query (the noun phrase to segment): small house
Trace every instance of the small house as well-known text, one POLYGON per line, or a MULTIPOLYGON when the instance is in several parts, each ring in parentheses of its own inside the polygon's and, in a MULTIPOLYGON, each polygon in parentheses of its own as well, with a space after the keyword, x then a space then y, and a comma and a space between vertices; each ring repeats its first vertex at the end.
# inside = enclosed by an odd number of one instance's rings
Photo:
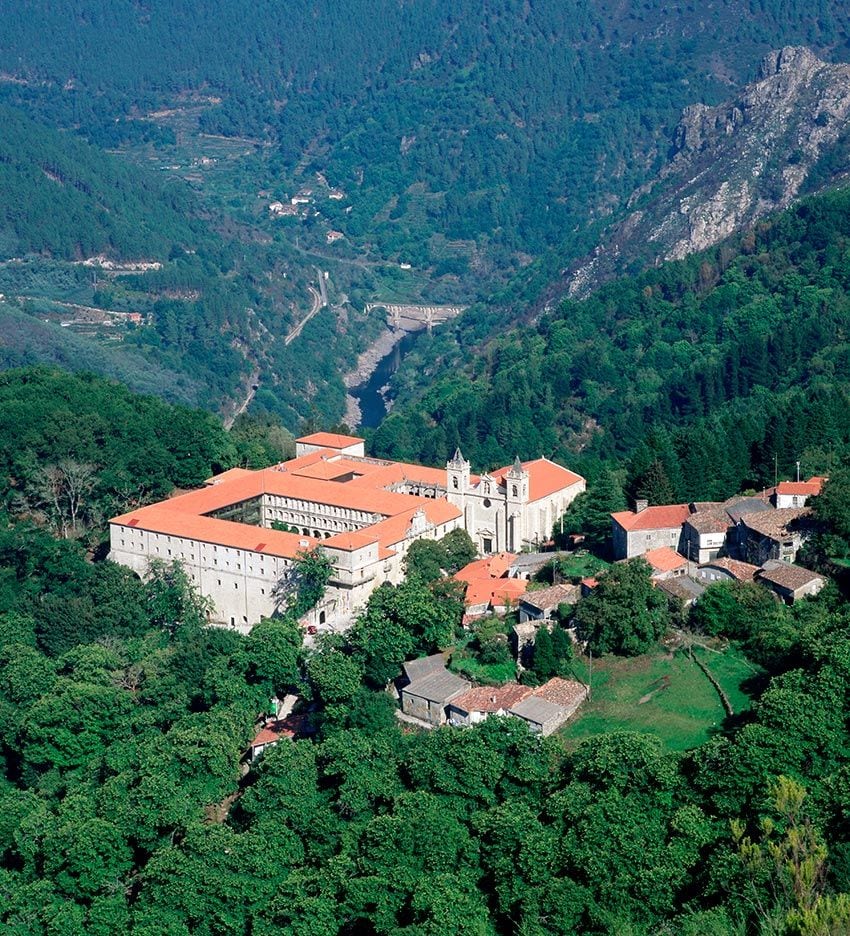
POLYGON ((581 594, 579 586, 558 584, 541 590, 527 592, 519 599, 519 620, 521 624, 530 621, 549 621, 557 617, 558 608, 563 604, 572 605, 576 604, 581 594))
POLYGON ((804 597, 816 595, 826 584, 826 580, 818 574, 799 566, 778 560, 768 560, 757 574, 757 581, 769 588, 788 605, 804 597))
POLYGON ((515 683, 510 683, 499 687, 474 687, 451 701, 448 706, 448 718, 450 723, 456 725, 474 725, 484 721, 491 715, 506 716, 511 707, 532 694, 532 688, 515 683))

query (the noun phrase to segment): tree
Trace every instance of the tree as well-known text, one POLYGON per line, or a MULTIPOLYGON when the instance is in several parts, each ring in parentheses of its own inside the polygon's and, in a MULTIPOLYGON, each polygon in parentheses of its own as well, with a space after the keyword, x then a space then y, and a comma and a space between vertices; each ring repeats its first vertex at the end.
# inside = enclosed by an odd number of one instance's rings
POLYGON ((261 682, 268 683, 272 692, 280 697, 299 680, 298 657, 302 643, 302 632, 296 621, 290 617, 271 619, 264 619, 252 628, 245 650, 250 672, 254 678, 261 682))
POLYGON ((645 560, 639 558, 613 567, 600 578, 597 588, 578 605, 575 617, 576 634, 597 654, 612 652, 622 655, 632 656, 647 652, 665 632, 669 622, 669 613, 665 596, 654 588, 651 578, 651 568, 645 560))
POLYGON ((405 573, 409 580, 429 583, 437 580, 443 576, 446 563, 446 552, 442 545, 436 541, 425 539, 420 539, 412 543, 403 561, 405 573))
POLYGON ((557 669, 557 659, 555 655, 552 638, 545 623, 537 629, 532 660, 532 668, 537 676, 543 680, 547 680, 556 675, 557 669))
POLYGON ((844 467, 832 473, 819 496, 812 499, 812 510, 814 515, 827 529, 831 533, 842 538, 846 543, 850 544, 850 468, 844 467))
POLYGON ((453 574, 475 559, 477 555, 477 550, 471 538, 465 529, 457 528, 444 536, 440 542, 444 550, 446 558, 446 571, 453 574))
POLYGON ((732 820, 732 832, 738 855, 748 873, 752 901, 764 931, 799 936, 839 936, 850 929, 850 895, 842 894, 832 896, 825 894, 827 849, 804 806, 807 794, 800 782, 780 775, 770 789, 771 808, 776 818, 762 819, 758 841, 745 834, 745 824, 739 820, 732 820))
POLYGON ((300 618, 319 604, 325 594, 325 589, 333 574, 334 568, 330 559, 319 547, 309 551, 299 552, 295 559, 278 581, 273 592, 278 613, 285 611, 296 619, 300 618))
POLYGON ((553 531, 556 541, 562 546, 566 534, 583 534, 588 547, 598 551, 606 551, 610 540, 611 532, 611 513, 626 509, 626 502, 621 486, 611 472, 603 471, 595 483, 591 484, 588 489, 577 496, 553 531))

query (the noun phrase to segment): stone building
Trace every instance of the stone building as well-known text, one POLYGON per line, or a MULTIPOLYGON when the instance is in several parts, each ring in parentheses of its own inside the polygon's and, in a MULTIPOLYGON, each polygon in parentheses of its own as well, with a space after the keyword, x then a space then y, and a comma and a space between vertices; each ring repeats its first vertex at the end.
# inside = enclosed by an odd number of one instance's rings
POLYGON ((245 631, 275 610, 275 589, 300 554, 321 546, 335 570, 322 604, 316 610, 314 624, 348 621, 373 591, 382 582, 398 583, 403 578, 403 561, 410 544, 420 538, 440 539, 453 529, 464 527, 484 554, 499 550, 505 538, 523 545, 548 537, 554 520, 585 486, 583 478, 545 459, 514 465, 481 477, 474 476, 458 451, 444 470, 366 457, 362 439, 332 433, 317 433, 296 440, 296 459, 259 471, 236 468, 208 480, 203 488, 125 514, 110 520, 111 558, 146 576, 152 560, 180 561, 197 589, 214 603, 211 621, 245 631))

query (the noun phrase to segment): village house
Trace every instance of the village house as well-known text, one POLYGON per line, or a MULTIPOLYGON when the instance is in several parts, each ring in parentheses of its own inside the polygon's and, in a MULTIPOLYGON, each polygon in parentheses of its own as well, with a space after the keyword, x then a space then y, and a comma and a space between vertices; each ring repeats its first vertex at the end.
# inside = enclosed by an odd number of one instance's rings
POLYGON ((773 511, 743 514, 739 521, 738 547, 740 555, 750 562, 759 565, 764 565, 768 560, 777 559, 793 563, 798 551, 813 529, 810 507, 802 508, 778 508, 773 511))
POLYGON ((682 576, 687 573, 689 565, 688 559, 669 547, 665 546, 649 551, 642 556, 652 569, 652 580, 660 580, 682 576))
POLYGON ((546 459, 514 464, 480 477, 473 474, 458 451, 444 470, 366 457, 363 438, 329 433, 314 433, 296 441, 296 458, 263 470, 233 469, 207 480, 204 487, 115 517, 110 522, 110 558, 146 576, 153 561, 182 563, 191 582, 214 603, 210 621, 244 632, 277 609, 277 588, 301 555, 319 547, 330 560, 334 570, 323 599, 307 623, 319 625, 350 620, 382 582, 399 583, 404 577, 404 558, 411 544, 420 538, 439 539, 454 529, 465 528, 482 554, 523 548, 547 535, 553 521, 586 486, 583 478, 546 459))
POLYGON ((664 579, 656 582, 656 587, 677 604, 683 608, 689 608, 700 598, 705 591, 705 585, 689 576, 680 576, 680 577, 664 579))
POLYGON ((510 683, 499 687, 474 687, 451 701, 448 706, 448 720, 450 724, 461 726, 475 725, 482 722, 491 715, 506 716, 513 705, 532 694, 532 688, 515 683, 510 683))
POLYGON ((408 683, 399 690, 402 711, 407 715, 434 726, 445 724, 447 720, 447 706, 456 698, 472 688, 470 683, 445 668, 445 659, 442 654, 436 654, 431 656, 410 661, 404 664, 404 672, 408 683))
POLYGON ((664 546, 679 552, 682 544, 682 529, 691 512, 689 504, 681 504, 649 507, 646 500, 637 500, 635 511, 623 511, 611 514, 613 555, 617 559, 631 559, 664 546))
POLYGON ((774 559, 767 561, 757 575, 756 580, 770 589, 787 604, 791 604, 804 597, 816 595, 826 584, 826 580, 821 576, 809 570, 788 562, 774 559))
POLYGON ((824 477, 815 476, 806 481, 785 481, 779 482, 774 490, 774 503, 778 509, 805 507, 809 498, 818 496, 821 492, 823 485, 828 479, 824 477))
POLYGON ((519 620, 521 624, 530 621, 538 622, 550 621, 557 618, 558 608, 562 605, 573 605, 577 603, 580 597, 580 586, 558 584, 548 588, 527 592, 519 600, 519 620))
POLYGON ((699 567, 696 571, 696 576, 699 581, 705 584, 709 584, 720 581, 753 582, 760 567, 745 562, 727 557, 721 557, 699 567))
POLYGON ((554 677, 511 707, 508 713, 525 721, 533 733, 548 736, 558 729, 574 714, 589 695, 589 687, 576 681, 554 677))

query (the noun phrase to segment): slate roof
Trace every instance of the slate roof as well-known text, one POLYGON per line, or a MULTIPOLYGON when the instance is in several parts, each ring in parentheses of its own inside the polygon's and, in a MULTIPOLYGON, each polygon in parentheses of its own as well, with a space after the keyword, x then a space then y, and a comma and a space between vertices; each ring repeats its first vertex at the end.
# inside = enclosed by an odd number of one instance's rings
POLYGON ((530 695, 511 707, 510 713, 529 721, 532 721, 541 725, 551 721, 566 720, 567 711, 562 705, 551 702, 537 695, 530 695))
POLYGON ((443 654, 439 653, 428 656, 417 658, 406 661, 403 665, 404 672, 408 680, 412 682, 426 675, 445 669, 446 658, 443 654))
POLYGON ((414 680, 407 686, 403 687, 401 691, 410 695, 414 695, 439 704, 446 704, 470 688, 470 683, 445 669, 427 674, 414 680))
POLYGON ((656 587, 672 597, 677 598, 685 602, 695 601, 704 593, 706 589, 704 585, 686 576, 656 581, 656 587))

